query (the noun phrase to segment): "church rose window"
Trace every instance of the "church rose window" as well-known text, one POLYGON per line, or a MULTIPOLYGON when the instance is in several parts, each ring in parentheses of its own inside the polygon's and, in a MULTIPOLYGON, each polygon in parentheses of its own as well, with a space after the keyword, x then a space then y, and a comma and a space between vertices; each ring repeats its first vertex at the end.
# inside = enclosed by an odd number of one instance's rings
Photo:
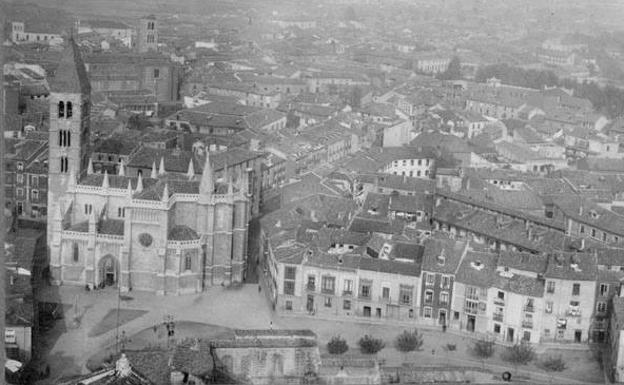
POLYGON ((139 241, 141 245, 145 247, 149 247, 152 244, 153 240, 152 236, 150 234, 146 233, 143 233, 139 235, 139 241))

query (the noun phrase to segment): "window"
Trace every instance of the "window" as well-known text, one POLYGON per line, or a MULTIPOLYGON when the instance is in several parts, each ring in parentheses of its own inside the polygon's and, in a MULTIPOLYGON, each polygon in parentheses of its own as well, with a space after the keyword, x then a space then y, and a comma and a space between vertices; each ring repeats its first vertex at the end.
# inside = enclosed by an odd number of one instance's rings
POLYGON ((118 207, 118 217, 122 218, 125 217, 125 208, 120 207, 119 209, 118 207))
POLYGON ((353 281, 351 280, 344 280, 344 285, 343 294, 352 294, 353 290, 353 281))
POLYGON ((551 301, 547 301, 545 304, 545 312, 551 314, 553 310, 553 302, 551 301))
POLYGON ((607 233, 603 232, 602 235, 602 241, 605 242, 607 241, 607 233))
POLYGON ((434 285, 435 279, 435 274, 426 274, 425 272, 426 276, 426 285, 434 285))
POLYGON ((68 158, 64 156, 63 156, 59 159, 60 163, 60 171, 63 173, 67 173, 68 171, 68 158))
POLYGON ((425 307, 424 310, 424 318, 432 318, 432 308, 428 307, 425 307))
POLYGON ((34 187, 38 187, 38 177, 36 176, 31 176, 31 186, 34 187))
POLYGON ((39 194, 38 190, 32 190, 31 195, 31 200, 35 202, 39 200, 39 194))
POLYGON ((449 293, 447 292, 441 292, 440 295, 440 306, 448 306, 449 302, 449 293))
POLYGON ((585 233, 585 227, 586 226, 582 225, 580 227, 580 233, 583 234, 585 233))
POLYGON ((607 308, 607 303, 605 302, 598 302, 597 305, 597 312, 601 312, 602 313, 606 312, 607 308))
POLYGON ((501 332, 501 325, 499 324, 494 324, 494 333, 500 334, 501 332))
POLYGON ((77 243, 74 243, 73 246, 73 260, 74 262, 78 262, 79 260, 79 247, 77 243))
POLYGON ((402 285, 400 287, 400 303, 405 305, 409 305, 412 303, 412 299, 413 287, 414 286, 402 285))
POLYGON ((389 299, 390 297, 390 288, 386 287, 383 287, 382 290, 382 295, 383 299, 389 299))
POLYGON ((285 269, 285 279, 294 280, 295 280, 296 276, 296 267, 288 266, 286 266, 285 269))
POLYGON ((313 291, 315 290, 315 279, 316 277, 312 275, 310 275, 308 276, 307 285, 307 289, 313 291))
POLYGON ((442 276, 441 284, 441 288, 446 289, 450 289, 450 277, 448 276, 442 276))
POLYGON ((327 276, 323 276, 322 279, 322 284, 321 291, 325 293, 334 294, 335 288, 335 277, 327 276))
POLYGON ((368 280, 361 280, 360 283, 360 288, 359 293, 360 297, 365 298, 370 298, 371 296, 371 291, 372 281, 368 280))
POLYGON ((91 204, 85 204, 84 207, 85 211, 84 209, 86 215, 91 214, 92 210, 92 208, 93 208, 91 204))
POLYGON ((324 300, 324 306, 327 307, 331 307, 332 305, 332 297, 325 297, 324 300))
POLYGON ((477 291, 478 290, 474 287, 466 287, 466 297, 467 299, 478 300, 479 298, 477 291))
POLYGON ((23 171, 24 169, 24 163, 22 162, 17 162, 16 167, 17 167, 17 171, 23 171))
POLYGON ((608 295, 609 287, 609 285, 607 284, 600 284, 599 293, 600 291, 600 296, 604 296, 608 295))
POLYGON ((503 300, 505 299, 505 293, 501 291, 498 291, 497 296, 498 299, 503 300))
POLYGON ((573 296, 577 296, 580 295, 580 284, 578 283, 574 283, 572 289, 572 294, 573 296))
POLYGON ((292 301, 288 300, 286 301, 285 302, 285 309, 288 310, 292 310, 292 301))
POLYGON ((293 281, 285 280, 284 283, 284 294, 287 295, 294 295, 295 291, 295 282, 293 281))
POLYGON ((593 229, 591 231, 591 236, 595 238, 596 236, 596 231, 597 230, 593 229))
POLYGON ((68 101, 66 104, 66 118, 68 119, 72 117, 73 113, 73 108, 72 103, 68 101))
POLYGON ((554 293, 555 291, 555 282, 551 281, 548 281, 547 284, 547 293, 554 293))
POLYGON ((63 101, 59 101, 58 106, 58 117, 60 118, 64 118, 65 116, 65 106, 63 101))
POLYGON ((349 300, 344 300, 343 303, 343 309, 346 310, 350 310, 351 308, 351 301, 349 300))
POLYGON ((186 255, 184 261, 184 267, 185 271, 192 270, 192 259, 190 255, 186 255))
POLYGON ((16 177, 16 182, 19 184, 23 184, 23 174, 17 174, 16 177))
POLYGON ((425 293, 425 303, 431 304, 433 301, 433 291, 429 290, 428 289, 425 293))
POLYGON ((159 68, 155 68, 153 71, 153 78, 159 78, 159 68))

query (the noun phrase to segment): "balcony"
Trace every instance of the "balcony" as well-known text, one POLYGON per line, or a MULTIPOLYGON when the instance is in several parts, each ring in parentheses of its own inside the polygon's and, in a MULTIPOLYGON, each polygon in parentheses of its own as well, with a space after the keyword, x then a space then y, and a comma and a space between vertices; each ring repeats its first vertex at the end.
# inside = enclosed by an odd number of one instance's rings
POLYGON ((464 307, 464 312, 468 314, 471 314, 476 315, 478 313, 478 309, 475 307, 464 307))
POLYGON ((312 292, 316 291, 316 287, 315 284, 309 284, 309 282, 306 286, 306 288, 308 291, 312 291, 312 292))
POLYGON ((333 295, 335 294, 335 290, 332 288, 321 288, 321 293, 326 294, 333 295))
POLYGON ((504 317, 502 313, 494 313, 493 315, 493 319, 494 321, 503 322, 503 319, 504 317))
POLYGON ((498 306, 505 306, 505 302, 504 300, 499 298, 495 298, 494 300, 494 304, 498 306))
POLYGON ((522 322, 522 326, 523 328, 532 329, 533 327, 533 322, 530 320, 523 320, 522 322))
POLYGON ((371 300, 371 296, 369 295, 365 295, 360 293, 360 295, 358 297, 359 299, 364 300, 370 301, 371 300))
POLYGON ((525 312, 530 313, 534 313, 534 306, 530 305, 529 307, 529 305, 525 305, 523 309, 524 311, 525 312))
POLYGON ((348 290, 344 290, 342 293, 342 296, 346 297, 350 297, 354 295, 353 294, 352 291, 348 290))
POLYGON ((379 302, 381 303, 385 303, 389 304, 392 303, 391 297, 386 297, 380 296, 379 298, 379 302))

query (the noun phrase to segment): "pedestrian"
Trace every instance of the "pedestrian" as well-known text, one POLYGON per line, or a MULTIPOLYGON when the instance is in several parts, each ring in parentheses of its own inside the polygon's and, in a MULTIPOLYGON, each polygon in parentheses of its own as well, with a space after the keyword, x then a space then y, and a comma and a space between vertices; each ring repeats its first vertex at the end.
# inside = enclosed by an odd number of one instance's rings
POLYGON ((435 355, 435 349, 432 349, 432 355, 435 355))
POLYGON ((258 287, 258 291, 260 294, 261 290, 261 286, 259 283, 258 287))
POLYGON ((274 322, 270 321, 270 330, 273 330, 273 323, 274 322))

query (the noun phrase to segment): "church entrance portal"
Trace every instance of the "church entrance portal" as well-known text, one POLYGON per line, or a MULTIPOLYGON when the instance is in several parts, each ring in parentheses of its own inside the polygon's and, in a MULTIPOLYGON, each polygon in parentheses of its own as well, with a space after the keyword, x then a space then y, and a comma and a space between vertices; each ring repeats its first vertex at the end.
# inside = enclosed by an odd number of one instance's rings
POLYGON ((117 284, 118 274, 118 266, 116 258, 111 255, 107 255, 100 260, 99 267, 99 281, 98 283, 102 286, 114 286, 117 284))

